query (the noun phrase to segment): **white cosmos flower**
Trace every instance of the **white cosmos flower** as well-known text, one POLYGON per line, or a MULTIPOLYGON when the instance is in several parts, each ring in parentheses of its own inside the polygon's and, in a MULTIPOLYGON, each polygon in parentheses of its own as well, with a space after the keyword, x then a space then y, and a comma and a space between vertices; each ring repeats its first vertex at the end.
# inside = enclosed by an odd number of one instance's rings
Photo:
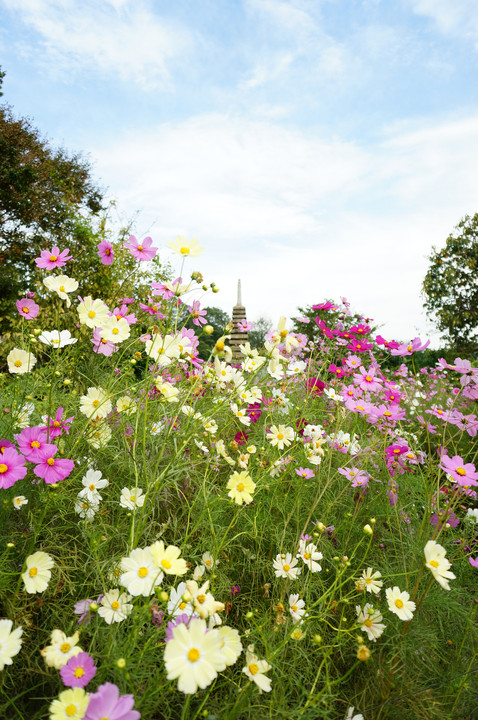
POLYGON ((128 509, 133 510, 144 505, 145 497, 141 488, 132 488, 130 489, 125 487, 122 490, 121 496, 119 501, 121 506, 128 509))
POLYGON ((12 631, 13 624, 12 620, 6 619, 0 619, 0 672, 4 669, 5 665, 12 665, 12 658, 20 652, 22 643, 21 638, 23 630, 21 625, 12 631))
POLYGON ((102 300, 98 299, 93 300, 91 296, 87 296, 77 307, 80 323, 83 324, 92 329, 103 326, 108 320, 109 316, 109 310, 106 304, 102 300))
POLYGON ((276 577, 279 577, 291 579, 296 579, 301 572, 300 568, 296 567, 298 563, 297 559, 292 557, 291 553, 283 554, 278 553, 273 563, 276 577))
POLYGON ((120 590, 116 588, 108 591, 102 598, 100 607, 98 609, 98 615, 104 618, 104 619, 107 624, 111 624, 114 622, 122 622, 132 612, 133 606, 130 602, 132 598, 130 594, 124 593, 120 594, 120 590))
POLYGON ((70 332, 67 330, 58 331, 57 329, 52 331, 45 331, 40 335, 38 339, 45 344, 54 348, 58 349, 77 342, 77 339, 72 337, 70 332))
POLYGON ((53 667, 58 670, 66 664, 70 658, 75 656, 82 652, 82 648, 77 645, 79 638, 79 634, 77 631, 73 636, 69 637, 62 631, 58 629, 53 629, 51 636, 51 645, 46 647, 41 650, 41 654, 45 660, 45 664, 49 667, 53 667))
POLYGON ((192 619, 188 626, 181 624, 177 625, 172 631, 173 638, 167 642, 165 650, 164 659, 168 680, 178 679, 178 690, 186 694, 194 694, 199 688, 204 689, 213 682, 219 672, 226 668, 225 654, 222 650, 223 638, 217 629, 208 630, 206 623, 203 619, 192 619))
POLYGON ((65 275, 59 275, 57 276, 49 276, 43 279, 43 284, 52 292, 56 292, 62 300, 66 300, 67 307, 70 307, 71 303, 67 293, 75 292, 78 288, 78 282, 75 280, 65 275))
POLYGON ((305 601, 299 597, 299 594, 291 594, 289 597, 289 608, 294 624, 298 622, 302 619, 305 614, 305 601))
POLYGON ((265 660, 259 660, 257 656, 252 652, 249 649, 246 654, 246 665, 242 671, 252 681, 258 686, 260 693, 265 692, 271 692, 271 679, 264 674, 273 667, 265 660))
POLYGON ((424 550, 426 566, 430 569, 436 581, 446 590, 450 590, 449 581, 451 579, 455 579, 455 574, 449 570, 451 563, 445 556, 446 552, 445 548, 433 540, 429 540, 425 546, 424 550))
POLYGON ((21 349, 15 348, 7 355, 7 360, 9 372, 15 374, 24 374, 32 370, 37 361, 34 355, 21 349))
POLYGON ((382 614, 369 603, 366 603, 363 609, 359 606, 356 606, 357 620, 361 627, 361 630, 367 633, 369 640, 374 641, 382 635, 386 627, 382 622, 383 618, 382 614))
POLYGON ((21 495, 14 497, 12 501, 14 508, 18 510, 24 505, 28 503, 28 499, 24 496, 21 495))
POLYGON ((149 549, 135 548, 128 557, 122 558, 120 565, 122 573, 120 577, 120 582, 127 590, 131 595, 149 597, 153 592, 155 587, 161 584, 164 576, 155 564, 151 555, 149 549))
POLYGON ((101 500, 102 498, 98 491, 108 486, 109 482, 107 479, 103 478, 101 472, 90 468, 86 473, 82 479, 82 483, 85 489, 88 490, 89 495, 87 496, 89 497, 101 500))

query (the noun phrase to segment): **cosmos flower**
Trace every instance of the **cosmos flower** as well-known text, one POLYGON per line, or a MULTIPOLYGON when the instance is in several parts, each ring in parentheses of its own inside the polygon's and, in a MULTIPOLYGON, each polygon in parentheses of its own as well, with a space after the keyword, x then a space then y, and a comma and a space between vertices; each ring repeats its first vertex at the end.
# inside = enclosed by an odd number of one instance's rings
POLYGON ((17 481, 23 479, 27 473, 25 457, 19 454, 14 447, 5 447, 0 456, 0 489, 6 489, 13 486, 17 481))
POLYGON ((47 270, 48 271, 65 266, 67 261, 71 260, 72 256, 68 255, 69 251, 68 249, 62 251, 56 246, 54 246, 51 251, 45 250, 41 252, 39 257, 34 259, 38 268, 47 270))
POLYGON ((96 667, 93 660, 89 654, 85 652, 79 652, 76 656, 72 656, 60 669, 60 675, 65 686, 73 688, 84 688, 96 674, 96 667))
POLYGON ((142 242, 138 242, 132 234, 128 241, 123 243, 124 247, 126 247, 135 258, 141 261, 148 261, 154 258, 159 248, 152 246, 152 241, 151 237, 146 237, 142 242))
POLYGON ((21 638, 23 631, 21 625, 14 630, 12 630, 13 624, 12 620, 6 619, 0 619, 0 672, 4 669, 5 665, 12 665, 12 658, 20 652, 22 643, 21 638))
POLYGON ((31 299, 27 298, 22 298, 16 302, 17 309, 20 314, 27 319, 32 319, 38 316, 40 307, 31 299))

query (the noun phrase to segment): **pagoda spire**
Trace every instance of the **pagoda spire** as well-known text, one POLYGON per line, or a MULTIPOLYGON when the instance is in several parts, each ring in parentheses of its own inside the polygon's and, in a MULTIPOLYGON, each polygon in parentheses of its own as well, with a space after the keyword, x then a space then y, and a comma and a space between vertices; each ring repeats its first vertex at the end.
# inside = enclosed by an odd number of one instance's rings
POLYGON ((246 322, 246 308, 242 305, 241 282, 239 278, 237 288, 237 304, 233 307, 232 320, 234 326, 231 334, 229 342, 233 355, 233 362, 238 363, 242 360, 242 355, 239 346, 247 342, 248 340, 248 333, 238 330, 238 324, 242 321, 246 322))

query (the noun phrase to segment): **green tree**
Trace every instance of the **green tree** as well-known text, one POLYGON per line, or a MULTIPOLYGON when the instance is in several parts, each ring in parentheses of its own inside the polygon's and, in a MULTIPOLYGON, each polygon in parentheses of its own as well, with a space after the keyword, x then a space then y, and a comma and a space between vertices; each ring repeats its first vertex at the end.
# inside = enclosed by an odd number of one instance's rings
POLYGON ((272 329, 272 322, 269 318, 261 317, 253 323, 255 329, 249 331, 248 335, 250 344, 252 348, 259 349, 263 347, 265 341, 265 337, 268 332, 272 329))
POLYGON ((471 217, 467 215, 461 220, 447 239, 444 247, 440 249, 434 247, 429 257, 430 265, 423 282, 424 307, 435 323, 445 342, 451 345, 455 351, 461 354, 472 354, 478 352, 478 213, 471 217))
POLYGON ((190 327, 194 329, 199 336, 199 343, 198 347, 199 357, 204 360, 208 359, 218 339, 226 333, 225 329, 231 319, 229 315, 219 307, 205 307, 207 323, 213 327, 214 331, 209 335, 206 334, 193 324, 191 319, 186 323, 186 327, 190 327))

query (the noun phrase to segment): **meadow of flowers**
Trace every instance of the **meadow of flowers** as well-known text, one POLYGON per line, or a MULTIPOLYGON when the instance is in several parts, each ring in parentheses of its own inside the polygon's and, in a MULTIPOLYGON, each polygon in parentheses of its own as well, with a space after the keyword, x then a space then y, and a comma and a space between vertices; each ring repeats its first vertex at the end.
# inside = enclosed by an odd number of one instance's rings
MULTIPOLYGON (((231 355, 226 328, 208 360, 198 357, 198 337, 211 331, 201 305, 205 280, 189 265, 202 250, 197 240, 178 238, 169 245, 178 255, 178 279, 152 283, 147 297, 83 297, 81 277, 74 277, 75 260, 66 248, 45 248, 36 262, 44 293, 55 300, 55 313, 42 313, 42 295, 26 290, 11 311, 22 319, 1 376, 0 476, 1 545, 0 584, 0 717, 32 720, 122 720, 270 718, 348 720, 478 718, 478 570, 477 431, 478 369, 461 357, 416 372, 414 357, 428 345, 417 338, 404 344, 383 338, 364 322, 353 321, 347 300, 315 304, 318 342, 289 330, 283 317, 258 351, 244 341, 239 360, 231 355), (391 355, 401 357, 399 369, 385 370, 383 360, 391 355), (185 309, 195 328, 184 328, 185 309)), ((131 235, 125 246, 140 264, 152 260, 158 251, 150 237, 140 242, 131 235)), ((115 245, 104 240, 98 247, 98 261, 114 272, 115 245)))

